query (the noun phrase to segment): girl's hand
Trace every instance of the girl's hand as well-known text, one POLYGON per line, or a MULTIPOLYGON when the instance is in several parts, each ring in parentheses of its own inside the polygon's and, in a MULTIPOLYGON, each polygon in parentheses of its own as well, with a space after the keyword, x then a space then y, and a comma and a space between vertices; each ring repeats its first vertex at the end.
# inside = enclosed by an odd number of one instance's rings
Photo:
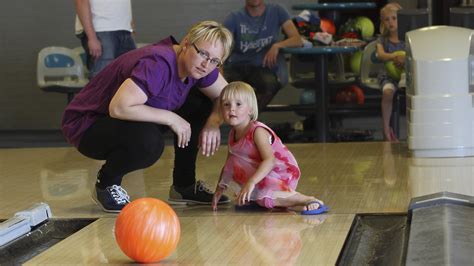
POLYGON ((403 68, 405 63, 405 56, 401 55, 396 55, 398 56, 395 56, 393 60, 396 66, 400 68, 403 68))
POLYGON ((177 143, 178 147, 183 148, 184 148, 189 145, 188 144, 190 140, 191 134, 191 127, 189 123, 181 117, 178 115, 176 115, 176 119, 173 119, 173 123, 170 126, 170 127, 174 133, 175 133, 178 138, 177 143))
POLYGON ((237 198, 237 200, 239 205, 245 205, 246 202, 250 202, 250 198, 253 191, 255 187, 255 184, 251 181, 249 180, 242 188, 237 198))
POLYGON ((213 211, 217 211, 217 206, 220 199, 223 193, 223 190, 225 190, 218 185, 213 196, 212 203, 212 209, 213 211))

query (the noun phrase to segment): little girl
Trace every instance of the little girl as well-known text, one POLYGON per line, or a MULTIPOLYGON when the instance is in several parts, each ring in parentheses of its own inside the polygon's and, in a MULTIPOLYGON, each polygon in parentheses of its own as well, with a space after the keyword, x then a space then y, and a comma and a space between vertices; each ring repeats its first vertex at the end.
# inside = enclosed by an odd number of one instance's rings
POLYGON ((232 128, 229 134, 228 155, 225 165, 222 170, 220 178, 213 200, 212 206, 213 210, 217 210, 217 204, 224 190, 229 186, 236 193, 238 206, 253 202, 265 208, 286 207, 304 214, 317 214, 327 211, 327 207, 319 200, 314 197, 305 195, 295 191, 301 172, 293 155, 270 128, 261 122, 256 121, 258 113, 257 99, 253 89, 249 84, 242 82, 231 82, 222 90, 220 97, 221 116, 232 128))
MULTIPOLYGON (((389 3, 382 8, 380 12, 381 24, 380 26, 381 36, 377 41, 376 47, 377 53, 377 58, 382 61, 386 61, 393 60, 397 67, 403 68, 405 61, 405 56, 395 54, 396 51, 405 50, 405 42, 398 39, 398 32, 397 11, 401 9, 401 6, 397 3, 389 3)), ((399 142, 390 125, 390 121, 393 105, 393 98, 395 93, 398 88, 398 81, 393 80, 384 73, 380 78, 380 83, 383 91, 381 107, 382 105, 382 114, 384 139, 393 142, 399 142)))

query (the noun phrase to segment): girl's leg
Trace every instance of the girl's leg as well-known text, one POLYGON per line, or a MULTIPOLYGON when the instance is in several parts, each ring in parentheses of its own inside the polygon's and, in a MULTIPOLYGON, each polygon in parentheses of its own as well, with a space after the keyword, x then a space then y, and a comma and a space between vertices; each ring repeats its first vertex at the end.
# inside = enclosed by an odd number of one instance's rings
POLYGON ((395 90, 395 88, 394 84, 390 83, 386 83, 383 87, 383 93, 381 103, 382 114, 383 124, 383 130, 384 140, 391 141, 395 141, 393 138, 393 134, 390 125, 390 121, 392 110, 393 99, 395 90))
POLYGON ((275 198, 273 201, 274 207, 284 207, 289 208, 296 211, 302 211, 309 210, 318 209, 320 205, 324 203, 318 199, 312 196, 308 196, 297 192, 293 195, 288 197, 283 197, 275 198))

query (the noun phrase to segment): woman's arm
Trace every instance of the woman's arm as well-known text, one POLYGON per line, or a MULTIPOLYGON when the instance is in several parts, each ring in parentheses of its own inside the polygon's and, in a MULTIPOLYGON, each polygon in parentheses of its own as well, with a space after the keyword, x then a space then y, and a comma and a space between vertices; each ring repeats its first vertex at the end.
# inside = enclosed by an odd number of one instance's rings
POLYGON ((109 105, 109 115, 114 118, 125 120, 149 122, 169 126, 178 137, 178 147, 186 147, 189 141, 191 134, 191 128, 189 123, 178 115, 173 112, 144 105, 148 98, 145 93, 130 79, 125 80, 113 97, 109 105))
POLYGON ((255 185, 268 175, 273 168, 275 164, 275 159, 271 145, 271 135, 269 131, 259 126, 254 133, 254 141, 262 159, 262 161, 254 174, 247 182, 241 190, 238 199, 239 204, 244 204, 250 200, 251 193, 254 189, 255 185))
POLYGON ((211 86, 204 88, 199 89, 213 101, 213 108, 212 112, 208 118, 207 121, 200 134, 199 141, 199 147, 201 147, 203 155, 208 156, 213 155, 220 145, 221 137, 219 128, 223 121, 219 113, 219 96, 222 90, 228 83, 224 78, 220 72, 217 79, 211 86))

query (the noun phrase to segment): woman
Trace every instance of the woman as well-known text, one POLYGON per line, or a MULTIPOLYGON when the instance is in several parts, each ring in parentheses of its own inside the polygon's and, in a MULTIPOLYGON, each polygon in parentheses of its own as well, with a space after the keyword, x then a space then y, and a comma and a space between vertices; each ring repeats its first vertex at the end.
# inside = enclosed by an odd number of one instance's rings
MULTIPOLYGON (((164 148, 164 139, 163 132, 169 128, 175 133, 175 166, 170 194, 170 201, 185 203, 190 202, 205 204, 212 204, 212 192, 204 186, 204 183, 195 179, 195 164, 198 148, 201 146, 203 155, 210 156, 215 152, 220 144, 220 128, 221 120, 218 113, 218 97, 222 89, 227 83, 217 69, 228 56, 232 43, 232 36, 229 31, 217 22, 204 21, 193 26, 179 44, 171 35, 157 43, 126 53, 115 60, 97 75, 73 100, 66 108, 63 118, 63 134, 84 155, 93 159, 105 161, 97 176, 95 200, 106 212, 119 212, 130 200, 126 191, 120 186, 123 176, 129 172, 151 166, 160 158, 164 148)), ((229 202, 229 198, 224 198, 220 203, 229 202)))

